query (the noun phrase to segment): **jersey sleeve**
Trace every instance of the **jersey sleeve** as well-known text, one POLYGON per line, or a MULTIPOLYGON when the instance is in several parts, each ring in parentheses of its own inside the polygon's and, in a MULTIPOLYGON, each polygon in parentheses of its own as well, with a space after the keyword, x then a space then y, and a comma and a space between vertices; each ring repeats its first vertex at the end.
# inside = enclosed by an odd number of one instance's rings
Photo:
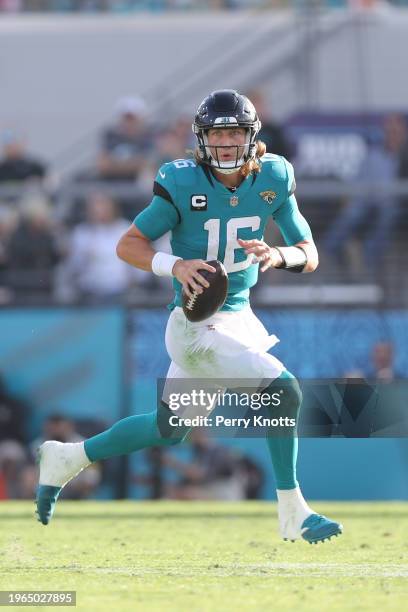
POLYGON ((296 184, 293 165, 287 160, 283 158, 285 163, 287 186, 287 193, 288 197, 289 197, 294 194, 294 193, 296 189, 296 184))
POLYGON ((176 186, 170 169, 168 164, 164 164, 158 171, 153 187, 153 199, 147 207, 137 215, 133 223, 146 237, 153 241, 157 239, 175 227, 180 222, 181 218, 180 212, 177 206, 176 193, 176 186))
POLYGON ((312 233, 308 223, 299 210, 296 198, 294 194, 296 187, 293 165, 287 160, 283 158, 284 162, 286 175, 285 182, 285 191, 286 199, 276 211, 273 215, 274 220, 278 226, 285 241, 286 245, 291 246, 303 240, 312 240, 312 233))
POLYGON ((303 240, 312 240, 312 233, 308 223, 299 210, 295 195, 292 193, 273 215, 274 220, 278 226, 287 245, 291 246, 303 240))

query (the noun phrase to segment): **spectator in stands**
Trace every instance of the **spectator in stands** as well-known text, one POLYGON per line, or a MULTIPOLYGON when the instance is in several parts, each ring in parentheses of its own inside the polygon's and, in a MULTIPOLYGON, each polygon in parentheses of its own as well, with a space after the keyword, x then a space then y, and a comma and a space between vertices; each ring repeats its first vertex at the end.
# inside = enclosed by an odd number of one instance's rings
POLYGON ((43 162, 27 153, 26 144, 22 136, 16 132, 10 130, 3 133, 0 138, 3 148, 3 155, 0 161, 0 184, 8 183, 17 184, 30 180, 40 180, 44 178, 46 174, 46 167, 43 162))
POLYGON ((385 381, 389 381, 397 379, 406 378, 407 374, 397 370, 394 363, 394 347, 391 341, 381 341, 374 344, 371 355, 371 366, 369 366, 365 376, 368 378, 385 381))
POLYGON ((55 440, 61 442, 75 442, 80 441, 84 438, 76 431, 75 423, 69 418, 58 412, 56 412, 49 415, 43 423, 43 434, 38 441, 33 442, 33 447, 40 446, 44 440, 55 440))
POLYGON ((15 227, 18 215, 14 207, 6 204, 0 204, 0 303, 7 302, 10 297, 8 289, 5 286, 7 282, 6 274, 7 266, 7 245, 10 235, 15 227))
POLYGON ((407 378, 408 374, 397 369, 394 362, 395 352, 395 348, 392 342, 385 340, 381 340, 373 345, 370 355, 370 359, 366 361, 367 365, 363 368, 355 368, 344 373, 344 378, 358 378, 370 380, 376 380, 389 381, 407 378))
POLYGON ((188 152, 195 149, 194 138, 191 127, 191 120, 187 120, 183 117, 181 117, 166 129, 160 130, 156 138, 155 144, 156 166, 162 165, 163 163, 188 156, 188 152))
POLYGON ((291 159, 291 148, 285 134, 284 130, 281 125, 272 119, 270 107, 269 108, 264 93, 259 89, 253 89, 246 94, 257 110, 258 115, 262 123, 262 127, 258 135, 258 139, 265 142, 268 152, 283 156, 288 159, 291 159))
POLYGON ((27 465, 27 454, 22 444, 13 439, 0 442, 0 499, 6 499, 23 498, 23 493, 21 487, 21 475, 27 465))
POLYGON ((21 204, 21 217, 15 229, 10 235, 6 249, 7 283, 17 296, 26 293, 38 295, 48 295, 53 291, 54 271, 55 267, 60 258, 60 254, 51 217, 49 204, 42 194, 34 192, 26 194, 21 204))
POLYGON ((116 123, 103 132, 100 152, 97 163, 99 177, 105 180, 136 181, 145 168, 151 150, 151 134, 147 129, 146 119, 147 109, 143 100, 138 97, 123 97, 116 103, 116 123))
POLYGON ((88 199, 86 207, 87 220, 73 229, 70 241, 69 252, 62 271, 63 280, 59 284, 65 284, 65 289, 69 288, 73 290, 74 296, 82 297, 86 301, 92 303, 115 302, 121 299, 131 283, 138 278, 145 278, 145 273, 129 267, 116 256, 116 246, 119 239, 129 226, 129 222, 118 216, 115 202, 108 196, 101 193, 92 193, 88 199))
MULTIPOLYGON (((341 264, 343 260, 344 248, 349 240, 354 237, 357 231, 364 227, 363 250, 367 271, 374 274, 378 271, 389 243, 391 232, 395 224, 399 210, 399 198, 391 194, 380 191, 369 196, 355 198, 350 201, 329 229, 323 241, 326 251, 341 264)), ((396 180, 408 177, 408 164, 404 163, 407 144, 407 126, 405 118, 400 115, 388 115, 384 122, 384 138, 381 145, 372 145, 368 147, 367 154, 356 179, 360 183, 377 183, 381 182, 384 187, 391 187, 396 180)))
POLYGON ((25 444, 28 440, 27 426, 31 414, 31 410, 27 404, 10 393, 7 389, 4 377, 0 374, 0 442, 11 439, 25 444))
POLYGON ((192 453, 193 457, 191 462, 186 463, 179 460, 171 453, 165 453, 164 464, 176 471, 182 477, 177 485, 169 485, 169 497, 177 499, 189 500, 198 499, 227 500, 238 500, 247 498, 247 479, 250 474, 242 461, 242 457, 231 448, 214 443, 202 429, 194 428, 190 434, 192 453))

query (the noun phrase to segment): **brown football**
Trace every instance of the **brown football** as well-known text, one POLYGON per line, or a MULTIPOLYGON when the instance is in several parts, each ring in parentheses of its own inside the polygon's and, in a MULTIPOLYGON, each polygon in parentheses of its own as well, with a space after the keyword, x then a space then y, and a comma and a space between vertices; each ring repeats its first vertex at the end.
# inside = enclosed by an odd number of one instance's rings
POLYGON ((209 287, 204 289, 201 294, 193 293, 193 297, 189 298, 183 289, 182 293, 182 305, 184 313, 187 319, 192 322, 200 322, 210 317, 218 311, 224 304, 227 296, 228 288, 228 276, 223 264, 217 260, 205 262, 215 268, 216 272, 211 272, 204 269, 199 271, 202 276, 208 281, 209 287))

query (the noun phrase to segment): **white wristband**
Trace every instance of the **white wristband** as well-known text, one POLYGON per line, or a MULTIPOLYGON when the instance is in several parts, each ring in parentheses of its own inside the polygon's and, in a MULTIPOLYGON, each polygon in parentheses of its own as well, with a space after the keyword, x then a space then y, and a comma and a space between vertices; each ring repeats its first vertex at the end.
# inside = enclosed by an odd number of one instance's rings
POLYGON ((173 276, 172 272, 175 262, 182 258, 162 252, 157 252, 154 256, 152 260, 152 269, 153 273, 159 276, 173 276))

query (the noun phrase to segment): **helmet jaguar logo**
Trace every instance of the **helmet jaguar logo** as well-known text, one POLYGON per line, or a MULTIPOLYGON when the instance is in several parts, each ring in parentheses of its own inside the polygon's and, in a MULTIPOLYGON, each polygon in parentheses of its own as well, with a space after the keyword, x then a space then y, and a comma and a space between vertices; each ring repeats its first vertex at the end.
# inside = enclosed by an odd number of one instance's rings
POLYGON ((228 125, 232 124, 237 125, 237 121, 236 117, 232 116, 225 116, 221 117, 217 117, 214 121, 214 125, 222 124, 224 125, 228 125))
POLYGON ((238 205, 239 201, 239 200, 238 196, 231 196, 229 202, 232 207, 236 207, 238 205))
POLYGON ((269 204, 272 204, 273 201, 276 197, 276 193, 273 191, 268 190, 266 191, 260 192, 259 194, 262 198, 265 201, 269 204))

